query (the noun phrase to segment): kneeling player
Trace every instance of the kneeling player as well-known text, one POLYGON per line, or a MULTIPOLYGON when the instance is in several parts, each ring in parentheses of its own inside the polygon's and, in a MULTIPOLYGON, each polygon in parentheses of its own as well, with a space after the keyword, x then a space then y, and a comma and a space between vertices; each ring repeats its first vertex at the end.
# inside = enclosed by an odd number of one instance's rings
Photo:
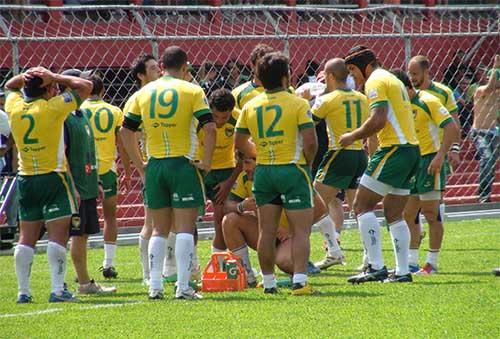
POLYGON ((393 72, 404 84, 410 97, 415 121, 415 126, 420 148, 421 158, 420 163, 411 192, 411 196, 405 208, 404 215, 410 229, 411 237, 409 256, 410 270, 422 275, 432 274, 437 271, 437 261, 444 233, 443 224, 439 209, 441 194, 445 187, 445 169, 443 165, 448 151, 453 143, 459 141, 460 135, 458 127, 448 111, 437 98, 424 91, 416 91, 405 71, 398 70, 393 72), (425 265, 418 272, 418 253, 420 242, 420 227, 415 222, 416 217, 421 209, 429 225, 429 249, 425 265))

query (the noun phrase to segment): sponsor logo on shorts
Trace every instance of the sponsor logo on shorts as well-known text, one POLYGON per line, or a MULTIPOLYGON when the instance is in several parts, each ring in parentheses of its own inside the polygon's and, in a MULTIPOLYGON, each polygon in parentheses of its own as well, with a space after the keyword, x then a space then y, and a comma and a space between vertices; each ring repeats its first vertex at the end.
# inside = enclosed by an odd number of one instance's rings
POLYGON ((52 207, 48 209, 48 212, 51 213, 56 212, 60 210, 58 207, 52 207))
POLYGON ((177 193, 173 193, 173 197, 172 195, 174 201, 179 201, 179 195, 177 193))
POLYGON ((180 199, 184 202, 190 201, 194 201, 195 200, 193 196, 186 196, 188 197, 183 197, 180 199))
POLYGON ((112 188, 108 188, 110 189, 105 189, 103 190, 105 194, 106 193, 113 191, 112 190, 112 188))
POLYGON ((301 203, 301 199, 300 198, 297 198, 293 199, 289 199, 288 202, 290 204, 294 204, 301 203))

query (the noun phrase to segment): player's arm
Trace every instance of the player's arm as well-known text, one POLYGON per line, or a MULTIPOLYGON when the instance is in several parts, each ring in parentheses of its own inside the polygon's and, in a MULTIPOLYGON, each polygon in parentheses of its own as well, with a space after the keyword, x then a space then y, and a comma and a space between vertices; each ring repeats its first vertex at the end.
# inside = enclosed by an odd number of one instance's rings
POLYGON ((378 148, 378 140, 376 134, 374 134, 372 135, 366 139, 367 143, 367 148, 369 157, 370 157, 375 153, 378 148))
POLYGON ((370 117, 357 129, 349 133, 347 133, 341 136, 339 142, 342 147, 346 147, 352 144, 354 141, 362 139, 367 139, 377 133, 384 128, 387 121, 388 107, 387 105, 382 105, 374 107, 370 110, 371 114, 370 117))
POLYGON ((233 191, 229 195, 228 199, 224 202, 224 214, 235 213, 242 214, 246 212, 256 212, 256 206, 255 199, 247 197, 246 198, 242 197, 233 191))
MULTIPOLYGON (((446 157, 446 155, 449 151, 452 145, 460 143, 460 130, 455 121, 444 107, 437 104, 430 104, 432 108, 432 112, 431 112, 433 121, 443 129, 443 139, 440 148, 431 162, 427 170, 429 174, 438 174, 446 157)), ((458 165, 459 159, 458 154, 454 154, 450 159, 453 165, 458 165)))
POLYGON ((5 89, 9 90, 10 91, 17 91, 21 90, 24 85, 24 79, 23 74, 18 74, 20 75, 17 75, 8 80, 5 84, 5 89))
POLYGON ((229 178, 222 182, 216 185, 215 190, 217 190, 217 192, 215 196, 216 203, 219 204, 223 204, 226 199, 227 201, 227 198, 232 186, 233 186, 242 170, 242 163, 238 162, 236 166, 232 172, 229 178))
POLYGON ((210 171, 216 143, 216 126, 211 112, 208 106, 206 97, 202 89, 199 87, 193 98, 193 115, 198 121, 200 128, 202 128, 204 133, 203 144, 203 158, 201 159, 201 163, 194 163, 198 168, 206 173, 210 171))
POLYGON ((137 132, 142 122, 140 111, 140 107, 136 98, 130 105, 130 106, 124 117, 123 123, 118 133, 120 139, 123 147, 124 153, 126 153, 139 173, 142 179, 144 177, 144 169, 145 165, 142 158, 137 137, 138 133, 137 132))
POLYGON ((300 106, 297 112, 297 117, 298 129, 300 134, 302 138, 303 147, 303 151, 306 162, 309 167, 311 167, 314 161, 318 148, 318 144, 316 132, 313 121, 308 102, 304 100, 301 107, 300 106))
POLYGON ((120 181, 120 186, 125 188, 126 192, 129 192, 131 189, 131 171, 130 158, 125 150, 121 139, 118 134, 120 127, 123 123, 124 116, 122 111, 117 108, 116 111, 118 117, 116 130, 115 132, 117 137, 116 140, 118 152, 124 169, 124 174, 120 181))

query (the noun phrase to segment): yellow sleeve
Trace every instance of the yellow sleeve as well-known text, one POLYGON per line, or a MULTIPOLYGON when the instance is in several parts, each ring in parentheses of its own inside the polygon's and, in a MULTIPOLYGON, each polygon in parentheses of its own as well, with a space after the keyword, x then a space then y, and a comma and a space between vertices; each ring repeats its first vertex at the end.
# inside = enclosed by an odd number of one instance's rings
POLYGON ((128 119, 141 123, 142 123, 142 118, 140 106, 139 101, 138 102, 139 95, 135 95, 130 98, 126 105, 127 109, 124 116, 128 119))
POLYGON ((431 117, 435 124, 442 128, 447 124, 452 121, 453 121, 453 119, 447 109, 443 106, 439 100, 435 100, 427 102, 427 104, 429 107, 431 113, 431 117))
POLYGON ((23 100, 23 95, 21 91, 8 91, 6 95, 6 98, 4 106, 5 112, 9 115, 13 108, 16 103, 23 100))
POLYGON ((388 102, 387 87, 384 82, 379 79, 369 79, 365 84, 365 93, 368 99, 369 109, 371 109, 382 106, 388 106, 388 102))
POLYGON ((124 118, 124 115, 121 109, 117 107, 114 107, 116 116, 117 118, 117 128, 122 126, 124 118))
POLYGON ((48 104, 49 108, 54 115, 54 117, 65 118, 73 111, 75 111, 81 105, 81 101, 79 95, 74 91, 69 92, 65 92, 48 100, 48 104))
POLYGON ((237 201, 242 201, 246 198, 248 197, 247 191, 245 187, 244 181, 244 177, 246 174, 245 172, 241 172, 238 177, 231 191, 229 196, 230 200, 237 201))
POLYGON ((314 119, 314 117, 315 117, 319 119, 325 119, 328 113, 328 109, 327 108, 328 104, 324 97, 325 96, 321 96, 317 97, 311 110, 314 119))
POLYGON ((457 113, 458 109, 453 93, 450 88, 446 87, 445 92, 446 90, 447 96, 447 98, 446 102, 445 107, 450 114, 452 114, 457 113))
POLYGON ((198 118, 206 114, 210 114, 211 112, 204 92, 202 88, 200 87, 199 86, 194 94, 193 103, 193 115, 197 118, 198 118))
POLYGON ((135 98, 135 95, 132 95, 126 102, 123 108, 123 113, 126 114, 129 110, 132 103, 135 98))
POLYGON ((302 130, 308 128, 314 128, 314 124, 312 119, 312 115, 309 109, 309 105, 305 100, 301 100, 299 107, 297 111, 297 121, 299 130, 302 130))
POLYGON ((361 106, 362 120, 361 124, 369 118, 369 109, 368 100, 365 95, 364 95, 360 93, 361 106))
POLYGON ((244 134, 250 134, 250 132, 248 128, 246 117, 246 109, 243 109, 236 123, 235 129, 236 127, 236 132, 244 134))

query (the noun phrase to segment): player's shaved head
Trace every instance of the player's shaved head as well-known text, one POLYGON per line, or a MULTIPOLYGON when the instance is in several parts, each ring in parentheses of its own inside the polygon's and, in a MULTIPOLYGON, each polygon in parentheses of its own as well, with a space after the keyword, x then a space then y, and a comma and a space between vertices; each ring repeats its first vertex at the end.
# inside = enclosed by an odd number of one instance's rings
POLYGON ((340 58, 336 58, 328 60, 325 66, 325 73, 330 74, 332 74, 337 81, 342 82, 346 82, 349 74, 349 71, 346 65, 344 60, 340 58))
POLYGON ((430 68, 430 64, 429 60, 426 56, 420 55, 419 55, 412 57, 410 60, 410 64, 414 63, 415 64, 419 66, 422 70, 427 70, 430 68))
POLYGON ((188 60, 187 53, 181 48, 177 46, 171 46, 166 48, 163 54, 162 59, 163 69, 181 70, 182 66, 186 65, 188 60))

